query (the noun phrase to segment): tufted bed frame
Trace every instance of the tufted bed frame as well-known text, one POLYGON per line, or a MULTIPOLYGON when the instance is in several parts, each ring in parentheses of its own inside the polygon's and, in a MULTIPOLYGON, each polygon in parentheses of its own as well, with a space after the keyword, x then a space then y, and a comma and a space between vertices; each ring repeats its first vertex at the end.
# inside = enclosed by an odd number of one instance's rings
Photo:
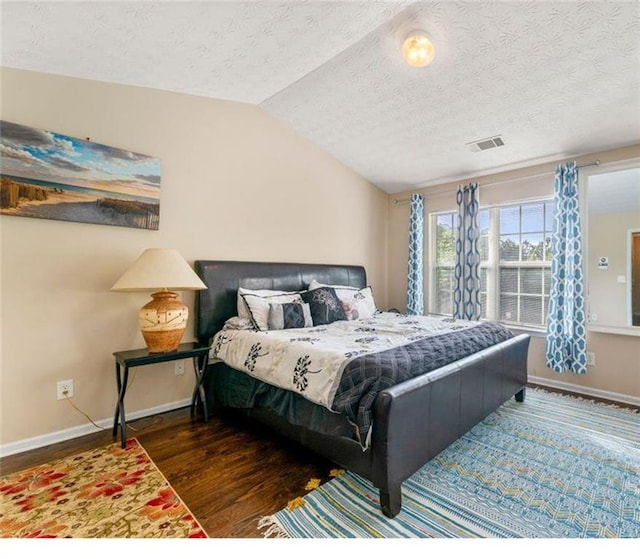
MULTIPOLYGON (((309 448, 334 463, 371 481, 379 491, 381 509, 386 516, 393 517, 401 511, 401 484, 426 463, 513 396, 520 402, 524 399, 527 374, 528 335, 520 335, 460 360, 382 391, 374 402, 374 416, 370 447, 364 452, 357 440, 346 436, 328 435, 303 425, 294 425, 270 409, 258 408, 242 410, 245 414, 309 448)), ((304 290, 313 279, 325 284, 363 287, 367 286, 365 269, 360 266, 196 260, 195 270, 209 289, 196 293, 196 336, 200 342, 208 344, 229 318, 237 314, 237 287, 253 289, 304 290)), ((205 376, 216 374, 216 367, 227 367, 219 363, 208 365, 205 376)), ((207 401, 216 402, 213 394, 207 394, 207 401)))

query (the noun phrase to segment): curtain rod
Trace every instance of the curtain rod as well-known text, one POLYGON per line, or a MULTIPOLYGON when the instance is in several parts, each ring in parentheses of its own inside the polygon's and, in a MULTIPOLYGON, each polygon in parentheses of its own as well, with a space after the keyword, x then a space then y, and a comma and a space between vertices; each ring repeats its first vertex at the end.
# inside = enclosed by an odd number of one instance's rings
MULTIPOLYGON (((548 171, 541 173, 531 175, 502 180, 484 184, 480 184, 481 187, 484 188, 505 183, 518 181, 533 178, 549 175, 555 174, 555 171, 548 171)), ((591 163, 587 164, 578 166, 578 169, 587 167, 596 166, 600 166, 600 160, 596 160, 591 163)), ((393 202, 396 205, 401 203, 410 202, 410 198, 404 198, 402 199, 394 199, 393 202)), ((451 193, 448 192, 444 193, 436 194, 436 196, 447 194, 446 195, 451 193)))

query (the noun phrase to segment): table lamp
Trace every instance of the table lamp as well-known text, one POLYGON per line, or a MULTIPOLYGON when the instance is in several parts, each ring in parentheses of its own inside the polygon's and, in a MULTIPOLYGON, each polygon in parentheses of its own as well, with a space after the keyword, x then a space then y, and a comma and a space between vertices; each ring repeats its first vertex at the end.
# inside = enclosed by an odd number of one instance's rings
POLYGON ((177 250, 173 249, 154 248, 145 250, 127 271, 116 282, 110 290, 120 292, 135 292, 152 291, 151 300, 139 310, 139 322, 142 334, 150 353, 165 353, 177 350, 186 329, 188 318, 188 307, 178 299, 177 291, 207 289, 205 285, 177 250))

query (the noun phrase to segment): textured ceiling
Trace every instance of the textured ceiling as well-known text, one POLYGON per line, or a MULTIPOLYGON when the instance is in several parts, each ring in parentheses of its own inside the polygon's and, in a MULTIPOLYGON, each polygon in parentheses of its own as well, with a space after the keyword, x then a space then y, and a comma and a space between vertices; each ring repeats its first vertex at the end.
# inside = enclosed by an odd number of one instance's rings
POLYGON ((411 2, 261 1, 184 2, 180 1, 24 2, 6 2, 2 0, 2 63, 6 66, 131 85, 142 86, 256 104, 284 89, 359 40, 411 2))
POLYGON ((2 2, 2 62, 5 66, 255 103, 389 193, 440 182, 640 142, 640 4, 636 2, 412 2, 298 1, 283 2, 2 2), (436 44, 436 60, 428 68, 414 69, 403 64, 398 51, 405 34, 415 28, 426 29, 436 44), (473 154, 464 144, 500 133, 506 146, 473 154))

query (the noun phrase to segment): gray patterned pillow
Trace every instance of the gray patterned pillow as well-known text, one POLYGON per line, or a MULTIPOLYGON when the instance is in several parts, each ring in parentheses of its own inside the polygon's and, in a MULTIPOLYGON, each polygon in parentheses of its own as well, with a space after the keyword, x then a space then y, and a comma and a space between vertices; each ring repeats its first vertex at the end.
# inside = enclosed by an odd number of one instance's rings
POLYGON ((312 327, 313 325, 309 304, 305 303, 271 303, 269 310, 268 326, 270 330, 276 330, 296 328, 303 328, 312 327))

